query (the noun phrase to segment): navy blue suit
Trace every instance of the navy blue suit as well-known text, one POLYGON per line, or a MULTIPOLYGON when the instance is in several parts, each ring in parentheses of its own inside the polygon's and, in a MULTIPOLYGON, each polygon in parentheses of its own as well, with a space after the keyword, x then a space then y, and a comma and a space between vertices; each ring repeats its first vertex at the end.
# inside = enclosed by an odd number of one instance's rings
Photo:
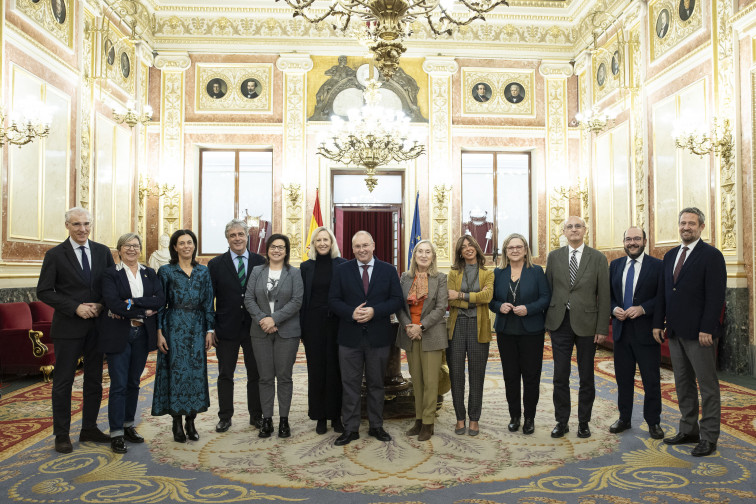
POLYGON ((384 379, 390 346, 395 342, 397 330, 391 326, 390 315, 400 310, 405 302, 396 269, 391 264, 375 259, 367 293, 364 291, 361 270, 356 259, 335 266, 329 294, 329 309, 339 317, 338 341, 339 345, 339 362, 342 379, 342 420, 347 432, 358 432, 360 421, 362 376, 364 371, 367 390, 367 408, 370 428, 381 428, 383 423, 384 379), (374 310, 374 318, 361 325, 352 318, 354 310, 362 303, 374 310))
POLYGON ((663 266, 662 261, 643 253, 642 262, 634 267, 640 269, 633 293, 632 306, 640 306, 646 313, 633 319, 628 318, 622 321, 614 317, 614 309, 619 308, 630 308, 623 306, 624 293, 623 286, 623 277, 629 257, 625 256, 612 261, 609 267, 611 287, 612 334, 614 343, 614 358, 616 379, 618 390, 618 407, 621 421, 630 423, 632 416, 636 362, 640 372, 644 389, 644 418, 649 426, 660 424, 661 406, 660 371, 661 357, 660 345, 653 339, 653 320, 658 288, 663 266))
POLYGON ((725 303, 726 281, 726 267, 723 255, 719 250, 700 239, 687 255, 676 282, 674 282, 674 269, 680 246, 674 248, 664 255, 664 265, 654 317, 654 329, 663 329, 665 319, 681 417, 678 432, 691 435, 700 435, 701 439, 716 444, 720 430, 721 406, 719 386, 716 370, 716 353, 717 339, 712 346, 704 346, 699 343, 699 332, 708 333, 714 338, 719 337, 722 328, 721 319, 725 303), (698 392, 699 388, 702 402, 700 422, 698 392))

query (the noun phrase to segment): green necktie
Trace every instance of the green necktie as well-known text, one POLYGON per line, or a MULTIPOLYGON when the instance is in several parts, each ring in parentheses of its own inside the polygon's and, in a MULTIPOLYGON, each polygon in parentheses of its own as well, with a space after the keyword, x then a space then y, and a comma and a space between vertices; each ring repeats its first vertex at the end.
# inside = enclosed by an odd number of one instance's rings
POLYGON ((244 287, 246 280, 246 272, 242 256, 238 256, 238 276, 241 283, 242 287, 244 287))

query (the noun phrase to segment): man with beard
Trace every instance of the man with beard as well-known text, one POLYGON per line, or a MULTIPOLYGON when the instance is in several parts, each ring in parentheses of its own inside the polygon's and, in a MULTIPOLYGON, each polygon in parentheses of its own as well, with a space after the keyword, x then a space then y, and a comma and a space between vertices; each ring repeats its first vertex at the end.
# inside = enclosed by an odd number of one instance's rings
POLYGON ((623 243, 626 255, 611 262, 610 269, 612 319, 612 332, 614 344, 614 360, 618 397, 619 419, 608 428, 611 433, 618 433, 630 429, 634 395, 634 380, 636 363, 640 371, 644 389, 644 418, 649 428, 650 437, 661 440, 665 435, 660 426, 661 404, 660 371, 661 358, 660 345, 653 337, 653 317, 657 294, 659 279, 662 272, 662 261, 643 253, 647 242, 645 231, 637 227, 631 227, 625 231, 623 243))

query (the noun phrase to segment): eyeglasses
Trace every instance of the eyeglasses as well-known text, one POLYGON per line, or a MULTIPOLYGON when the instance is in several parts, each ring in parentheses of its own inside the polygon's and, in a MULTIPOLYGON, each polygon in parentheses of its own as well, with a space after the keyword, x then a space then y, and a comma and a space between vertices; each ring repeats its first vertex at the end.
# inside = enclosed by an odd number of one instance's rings
POLYGON ((122 245, 122 248, 129 249, 137 250, 141 249, 141 245, 139 244, 126 244, 122 245))
POLYGON ((568 230, 577 229, 577 230, 581 229, 585 227, 583 224, 567 224, 569 225, 565 225, 565 229, 568 230))
POLYGON ((69 225, 74 228, 87 228, 91 227, 91 223, 89 222, 68 222, 69 225))
POLYGON ((510 246, 506 247, 506 250, 512 252, 516 251, 520 251, 524 249, 524 247, 523 245, 520 245, 516 246, 510 246))
POLYGON ((629 243, 636 242, 640 243, 643 241, 643 237, 641 236, 638 236, 634 237, 626 237, 624 240, 625 243, 629 243))
POLYGON ((269 248, 270 250, 285 251, 286 247, 285 245, 271 245, 269 248))

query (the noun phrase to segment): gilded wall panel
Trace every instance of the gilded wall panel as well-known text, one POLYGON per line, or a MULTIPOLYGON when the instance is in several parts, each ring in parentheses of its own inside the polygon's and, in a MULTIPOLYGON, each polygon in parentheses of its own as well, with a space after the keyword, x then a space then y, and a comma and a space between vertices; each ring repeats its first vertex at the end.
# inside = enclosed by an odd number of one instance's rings
POLYGON ((462 74, 460 95, 462 99, 462 114, 470 116, 514 116, 535 117, 535 70, 480 68, 469 68, 462 68, 462 74))
POLYGON ((74 0, 47 0, 43 1, 37 0, 16 0, 16 9, 25 15, 40 26, 57 40, 72 50, 74 46, 74 34, 76 5, 74 0))
POLYGON ((94 78, 96 65, 93 48, 96 34, 94 30, 96 21, 93 14, 85 10, 84 19, 84 35, 82 41, 83 65, 81 83, 81 114, 80 137, 80 155, 77 169, 78 177, 77 197, 78 205, 84 208, 89 208, 90 198, 90 177, 92 164, 91 147, 93 110, 92 105, 94 98, 94 78))
POLYGON ((668 52, 682 41, 703 27, 703 21, 702 8, 703 0, 658 0, 649 3, 648 17, 650 40, 651 62, 668 52))
POLYGON ((612 249, 621 247, 623 231, 631 225, 631 194, 630 179, 629 126, 628 122, 624 122, 597 139, 596 147, 594 179, 596 222, 595 248, 600 249, 612 249))
MULTIPOLYGON (((547 119, 547 175, 552 192, 562 187, 570 184, 567 154, 566 121, 566 78, 546 78, 547 119)), ((569 199, 555 192, 549 197, 549 227, 548 250, 553 250, 560 247, 560 239, 562 235, 562 225, 569 211, 569 199)))
POLYGON ((119 87, 132 97, 135 92, 137 67, 138 63, 135 47, 128 37, 109 24, 107 30, 103 33, 100 48, 102 52, 99 59, 101 67, 102 76, 119 87))
POLYGON ((221 64, 196 63, 195 109, 200 112, 207 111, 237 112, 272 113, 273 64, 267 63, 221 64))
POLYGON ((621 87, 624 81, 625 76, 624 53, 624 46, 618 43, 616 36, 611 39, 599 50, 594 52, 592 56, 593 79, 594 103, 599 101, 621 87))

